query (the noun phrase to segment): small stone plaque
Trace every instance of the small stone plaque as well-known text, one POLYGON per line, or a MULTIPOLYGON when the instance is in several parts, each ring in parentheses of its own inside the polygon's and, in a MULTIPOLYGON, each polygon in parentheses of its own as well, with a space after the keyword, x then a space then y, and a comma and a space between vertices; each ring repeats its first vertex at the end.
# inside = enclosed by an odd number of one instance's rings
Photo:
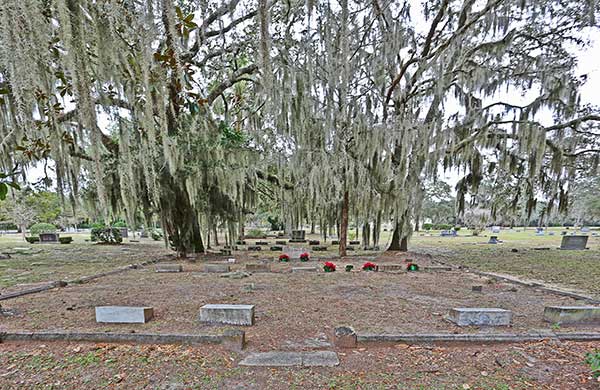
POLYGON ((512 318, 512 311, 498 308, 453 308, 449 314, 449 319, 459 326, 506 326, 510 325, 512 318))
POLYGON ((261 247, 259 246, 248 246, 248 251, 261 251, 261 247))
POLYGON ((327 251, 327 246, 313 246, 312 249, 314 251, 327 251))
POLYGON ((96 322, 103 323, 145 323, 153 317, 153 307, 137 307, 115 306, 98 306, 95 308, 96 322))
POLYGON ((309 245, 313 246, 318 245, 320 245, 320 241, 318 240, 309 240, 309 245))
POLYGON ((283 246, 279 246, 277 245, 275 246, 271 246, 270 249, 272 251, 281 251, 283 250, 283 246))
POLYGON ((254 305, 224 304, 207 304, 202 307, 199 315, 200 322, 250 326, 254 324, 254 305))
POLYGON ((230 266, 227 264, 206 264, 204 268, 206 273, 225 273, 230 272, 230 266))

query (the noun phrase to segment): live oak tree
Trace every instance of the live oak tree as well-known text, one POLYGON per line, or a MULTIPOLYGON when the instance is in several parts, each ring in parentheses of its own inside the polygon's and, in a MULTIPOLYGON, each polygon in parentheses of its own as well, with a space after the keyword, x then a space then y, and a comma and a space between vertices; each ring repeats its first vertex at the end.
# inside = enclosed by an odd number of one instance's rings
POLYGON ((170 241, 181 255, 205 249, 202 237, 218 225, 226 228, 230 240, 243 231, 244 215, 255 208, 259 193, 277 201, 287 227, 317 220, 322 229, 339 230, 341 255, 345 254, 346 236, 351 219, 376 244, 381 224, 390 220, 395 227, 390 249, 405 250, 423 201, 423 183, 443 169, 458 169, 465 174, 457 186, 459 211, 485 176, 508 182, 516 188, 511 205, 525 198, 528 211, 535 209, 537 197, 544 196, 548 209, 565 209, 574 176, 598 168, 598 108, 581 104, 578 91, 585 80, 577 75, 575 49, 586 46, 586 36, 597 28, 597 1, 513 0, 359 1, 287 1, 57 0, 39 1, 3 0, 0 5, 0 165, 8 169, 21 157, 13 152, 15 144, 27 151, 31 145, 46 146, 47 156, 55 162, 58 189, 75 202, 82 174, 91 181, 104 214, 125 214, 130 222, 141 212, 148 221, 158 215, 170 241))

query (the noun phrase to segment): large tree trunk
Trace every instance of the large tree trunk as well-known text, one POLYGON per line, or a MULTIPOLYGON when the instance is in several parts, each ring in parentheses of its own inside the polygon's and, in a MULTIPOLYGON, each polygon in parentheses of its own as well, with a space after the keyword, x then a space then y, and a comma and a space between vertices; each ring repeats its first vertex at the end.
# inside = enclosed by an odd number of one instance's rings
POLYGON ((408 251, 408 237, 402 235, 401 229, 400 227, 401 225, 397 223, 394 230, 391 243, 387 251, 401 251, 405 252, 408 251))
POLYGON ((349 195, 347 189, 344 193, 343 198, 341 214, 340 232, 339 239, 339 256, 347 256, 346 246, 347 247, 348 220, 349 204, 349 195))
POLYGON ((169 241, 176 251, 179 257, 185 258, 188 253, 200 253, 204 252, 204 247, 200 231, 200 227, 196 211, 190 203, 189 196, 185 185, 176 179, 165 169, 161 177, 162 196, 161 197, 161 217, 164 229, 169 241))

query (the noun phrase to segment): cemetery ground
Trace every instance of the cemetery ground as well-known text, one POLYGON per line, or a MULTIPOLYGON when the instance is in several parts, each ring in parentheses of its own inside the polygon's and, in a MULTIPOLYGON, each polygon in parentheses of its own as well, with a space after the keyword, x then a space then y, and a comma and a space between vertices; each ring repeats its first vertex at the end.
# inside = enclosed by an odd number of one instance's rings
MULTIPOLYGON (((213 255, 199 256, 195 262, 175 259, 160 243, 145 239, 115 247, 94 245, 77 236, 71 245, 31 244, 0 238, 0 252, 13 253, 9 260, 0 260, 0 294, 22 290, 35 283, 59 280, 71 280, 131 264, 150 260, 183 265, 183 273, 156 273, 152 264, 88 281, 3 301, 0 316, 0 332, 47 331, 180 334, 219 333, 235 327, 200 324, 197 317, 201 306, 209 303, 256 304, 255 325, 237 328, 246 331, 246 348, 242 351, 230 351, 216 345, 187 346, 49 342, 6 342, 0 345, 0 388, 165 388, 223 388, 246 389, 281 388, 333 388, 337 389, 406 388, 512 389, 525 388, 597 389, 599 385, 584 362, 586 353, 598 348, 598 343, 549 340, 507 344, 405 344, 359 343, 356 348, 344 349, 333 346, 333 327, 350 324, 360 334, 439 333, 451 334, 500 333, 598 332, 599 325, 570 326, 547 323, 541 319, 545 305, 582 305, 586 302, 537 288, 511 284, 475 274, 459 266, 550 282, 566 289, 577 289, 600 300, 599 238, 591 237, 586 251, 560 251, 560 235, 536 236, 533 229, 521 232, 509 231, 498 234, 502 244, 489 245, 485 236, 442 237, 414 234, 410 253, 385 253, 359 250, 342 259, 334 257, 336 247, 330 246, 326 252, 312 252, 310 262, 278 263, 279 252, 235 251, 231 256, 213 255), (328 350, 338 352, 339 366, 326 368, 256 368, 237 365, 251 352, 328 350), (495 328, 459 327, 446 320, 451 307, 501 307, 513 311, 513 326, 495 328), (155 317, 146 324, 98 324, 94 319, 95 305, 153 306, 155 317), (246 263, 270 262, 272 273, 232 274, 204 273, 205 262, 229 264, 233 271, 243 271, 246 263), (366 260, 380 264, 404 264, 409 257, 422 267, 420 272, 366 272, 358 270, 366 260), (339 268, 334 273, 314 272, 289 272, 295 266, 321 267, 324 260, 333 260, 339 268), (442 263, 454 265, 451 271, 425 269, 442 263), (354 265, 354 272, 343 272, 346 264, 354 265), (482 292, 472 292, 472 286, 482 286, 482 292), (549 246, 550 250, 536 250, 532 248, 549 246), (226 263, 229 257, 237 259, 234 264, 226 263)), ((310 249, 307 244, 293 245, 310 249)))

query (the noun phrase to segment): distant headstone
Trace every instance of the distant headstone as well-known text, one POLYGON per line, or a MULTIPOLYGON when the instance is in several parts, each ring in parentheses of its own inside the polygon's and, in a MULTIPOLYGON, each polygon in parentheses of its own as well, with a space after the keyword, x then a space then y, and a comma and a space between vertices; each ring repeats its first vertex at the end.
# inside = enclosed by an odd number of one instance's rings
POLYGON ((427 266, 424 266, 423 269, 425 271, 452 271, 452 267, 451 266, 443 265, 431 265, 427 266))
POLYGON ((483 286, 481 285, 476 285, 472 286, 472 291, 475 292, 482 292, 483 288, 483 286))
POLYGON ((497 244, 499 243, 498 238, 497 236, 490 236, 488 243, 489 244, 497 244))
POLYGON ((549 232, 548 235, 550 236, 554 236, 555 234, 555 232, 549 232))
POLYGON ((512 311, 498 308, 453 308, 449 314, 449 319, 459 326, 506 326, 510 325, 512 318, 512 311))
POLYGON ((277 246, 271 246, 270 249, 272 251, 281 251, 283 250, 283 246, 275 245, 277 246))
POLYGON ((339 245, 339 240, 333 240, 331 241, 332 245, 339 245))
POLYGON ((40 242, 43 243, 55 243, 59 241, 59 235, 56 233, 41 233, 39 234, 40 242))
POLYGON ((157 264, 155 269, 157 273, 174 273, 183 272, 183 266, 179 264, 157 264))
POLYGON ((548 322, 560 324, 600 324, 600 307, 588 306, 549 306, 544 308, 544 320, 548 322))
POLYGON ((500 233, 500 226, 492 226, 491 228, 491 232, 496 234, 500 233))
POLYGON ((121 237, 124 238, 128 238, 128 228, 126 227, 121 227, 123 228, 118 228, 121 234, 121 237))
POLYGON ((232 253, 233 252, 229 249, 220 249, 220 254, 225 255, 231 255, 232 253))
POLYGON ((137 307, 115 306, 98 306, 95 308, 96 322, 103 323, 145 323, 153 317, 153 307, 137 307))
POLYGON ((274 243, 276 243, 276 245, 287 245, 287 241, 283 240, 284 241, 280 240, 278 240, 274 243))
POLYGON ((264 263, 247 263, 245 266, 245 270, 249 272, 253 272, 257 273, 262 272, 271 272, 271 268, 270 264, 264 263))
POLYGON ((248 246, 248 251, 261 251, 261 247, 259 246, 248 246))
POLYGON ((269 244, 268 242, 264 241, 259 241, 255 242, 255 245, 258 246, 268 246, 269 244))
POLYGON ((327 246, 313 246, 312 249, 314 251, 325 251, 327 250, 327 246))
POLYGON ((583 233, 588 233, 590 232, 590 228, 588 227, 582 227, 580 231, 583 233))
POLYGON ((292 230, 291 234, 291 238, 290 242, 305 242, 305 234, 306 234, 305 230, 292 230))
POLYGON ((199 318, 200 322, 224 324, 249 326, 254 324, 254 305, 224 304, 208 304, 201 307, 200 315, 199 318))
POLYGON ((582 235, 578 236, 563 236, 560 249, 567 250, 582 250, 586 249, 588 239, 588 235, 582 235))
POLYGON ((309 245, 313 246, 320 245, 320 241, 318 240, 309 240, 309 245))
POLYGON ((223 273, 230 272, 230 266, 227 264, 205 264, 204 270, 208 273, 223 273))

